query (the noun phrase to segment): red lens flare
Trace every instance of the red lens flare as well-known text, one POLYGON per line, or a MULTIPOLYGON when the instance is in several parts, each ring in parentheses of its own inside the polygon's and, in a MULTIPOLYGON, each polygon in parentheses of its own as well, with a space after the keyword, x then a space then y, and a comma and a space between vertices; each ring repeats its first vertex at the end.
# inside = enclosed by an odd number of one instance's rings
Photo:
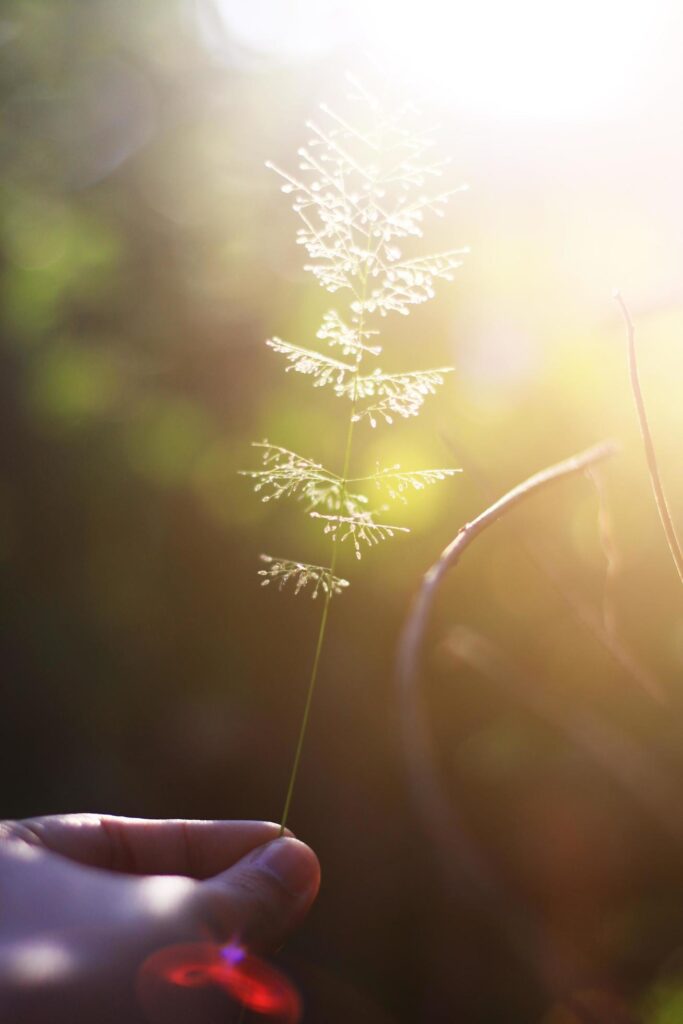
POLYGON ((235 957, 233 945, 221 950, 221 956, 225 969, 218 983, 223 985, 232 996, 248 1008, 256 1012, 276 1016, 286 1022, 297 1022, 301 1015, 301 1002, 298 992, 287 978, 278 970, 255 955, 242 951, 242 955, 235 957))
POLYGON ((167 990, 174 986, 186 989, 212 985, 222 989, 248 1010, 275 1018, 283 1024, 296 1024, 300 1021, 302 1008, 298 992, 286 976, 265 961, 235 943, 224 946, 208 943, 196 943, 174 946, 158 951, 146 960, 140 972, 140 990, 144 1002, 148 1002, 150 993, 155 990, 157 995, 160 984, 167 990))

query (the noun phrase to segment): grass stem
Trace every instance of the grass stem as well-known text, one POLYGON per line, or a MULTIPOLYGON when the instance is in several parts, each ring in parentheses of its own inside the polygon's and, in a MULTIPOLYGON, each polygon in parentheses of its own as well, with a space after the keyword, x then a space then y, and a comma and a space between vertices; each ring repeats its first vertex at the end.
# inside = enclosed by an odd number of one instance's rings
MULTIPOLYGON (((313 699, 329 616, 330 603, 333 591, 331 586, 326 592, 309 683, 292 766, 289 777, 285 800, 280 821, 280 837, 285 832, 298 772, 313 699)), ((353 385, 353 392, 351 409, 347 431, 342 473, 342 483, 339 502, 340 512, 343 511, 349 480, 349 471, 353 440, 357 399, 357 385, 362 355, 362 349, 361 354, 357 360, 353 385)), ((334 577, 338 557, 339 537, 336 533, 333 543, 330 567, 330 577, 334 577)), ((358 328, 358 337, 362 342, 363 332, 363 313, 361 312, 358 328)), ((363 281, 361 305, 365 298, 367 276, 363 281)))
MULTIPOLYGON (((332 592, 330 587, 325 596, 323 610, 316 645, 312 670, 310 679, 293 762, 289 778, 285 800, 280 822, 280 837, 284 834, 286 827, 294 789, 296 781, 315 688, 317 679, 321 654, 323 647, 329 614, 329 609, 332 592)), ((334 571, 334 559, 333 557, 332 574, 334 571)))

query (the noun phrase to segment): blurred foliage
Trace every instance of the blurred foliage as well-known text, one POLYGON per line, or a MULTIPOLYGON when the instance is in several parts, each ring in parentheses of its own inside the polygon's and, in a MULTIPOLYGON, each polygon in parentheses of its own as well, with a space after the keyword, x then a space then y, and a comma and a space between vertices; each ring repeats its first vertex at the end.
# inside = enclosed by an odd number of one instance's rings
MULTIPOLYGON (((320 458, 337 457, 343 425, 305 381, 288 379, 261 342, 273 332, 309 345, 327 298, 302 274, 289 206, 264 167, 266 157, 293 167, 304 121, 319 101, 337 97, 347 53, 333 48, 287 62, 237 43, 210 5, 164 0, 5 0, 0 17, 0 252, 2 323, 0 513, 5 816, 87 809, 157 815, 274 817, 279 811, 317 625, 317 607, 258 588, 256 557, 263 547, 316 559, 317 532, 255 500, 236 470, 254 463, 247 440, 264 436, 320 458)), ((669 834, 561 732, 465 666, 457 674, 438 654, 446 627, 463 621, 493 640, 569 713, 584 708, 622 730, 654 758, 681 793, 683 608, 650 495, 625 373, 623 333, 609 294, 616 280, 633 293, 646 394, 675 517, 683 522, 680 462, 683 309, 668 283, 681 250, 679 177, 663 172, 669 126, 649 125, 650 162, 628 166, 635 124, 526 126, 458 119, 444 106, 441 149, 454 155, 454 174, 475 186, 438 227, 443 246, 471 243, 474 252, 454 285, 404 323, 388 319, 385 348, 394 368, 454 363, 457 372, 415 425, 393 427, 380 438, 386 462, 463 465, 464 474, 413 501, 410 534, 365 559, 337 607, 294 810, 293 827, 318 848, 327 879, 319 908, 291 951, 290 966, 309 993, 310 1021, 574 1021, 571 1008, 551 1009, 554 963, 525 974, 487 915, 462 905, 435 871, 405 785, 392 679, 395 638, 420 576, 464 521, 520 478, 605 436, 618 436, 624 450, 603 472, 618 559, 607 590, 621 644, 659 680, 665 703, 655 703, 579 622, 562 597, 602 615, 606 570, 593 487, 579 479, 535 500, 476 544, 448 585, 436 625, 426 694, 442 773, 457 810, 485 846, 507 887, 539 914, 564 964, 566 989, 605 989, 591 1020, 618 1019, 599 1006, 642 1004, 681 937, 681 853, 669 834), (529 558, 527 545, 551 567, 560 589, 529 558), (653 209, 647 187, 670 189, 653 209)), ((654 1024, 680 1021, 680 992, 668 989, 646 1018, 654 1024)), ((375 468, 379 440, 368 434, 355 455, 364 472, 375 468)))

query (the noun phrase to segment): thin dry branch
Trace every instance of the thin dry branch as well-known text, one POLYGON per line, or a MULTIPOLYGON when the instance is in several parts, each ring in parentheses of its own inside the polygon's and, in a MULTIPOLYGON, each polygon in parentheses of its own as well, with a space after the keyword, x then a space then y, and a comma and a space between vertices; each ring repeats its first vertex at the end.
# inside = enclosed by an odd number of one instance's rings
POLYGON ((398 678, 403 690, 412 690, 414 681, 418 673, 420 653, 430 612, 438 589, 445 575, 459 560, 466 549, 478 535, 522 501, 539 491, 569 476, 578 474, 615 453, 616 445, 612 442, 603 442, 535 474, 508 492, 471 521, 465 524, 424 576, 422 586, 417 596, 403 632, 399 647, 398 678))
MULTIPOLYGON (((606 506, 606 491, 601 481, 600 468, 587 469, 586 475, 594 484, 598 500, 598 521, 601 543, 607 564, 605 584, 605 599, 601 616, 568 583, 552 556, 538 537, 530 538, 522 525, 513 521, 506 522, 505 526, 514 536, 518 548, 541 575, 545 578, 578 625, 584 628, 630 679, 651 697, 661 703, 664 699, 662 686, 649 668, 639 662, 617 629, 615 613, 608 598, 619 558, 613 538, 613 532, 606 506)), ((490 500, 492 495, 491 483, 482 469, 469 453, 463 452, 462 445, 455 446, 450 438, 444 437, 444 442, 453 456, 457 458, 469 480, 474 480, 484 500, 490 500)))
POLYGON ((527 909, 516 904, 506 891, 498 874, 463 823, 458 820, 453 806, 436 777, 428 727, 419 697, 420 670, 423 647, 432 608, 441 584, 449 571, 476 537, 524 499, 565 478, 582 472, 614 453, 617 446, 606 441, 539 472, 514 488, 463 527, 426 574, 405 625, 399 644, 396 675, 398 688, 404 747, 408 761, 410 780, 416 791, 416 806, 445 870, 463 898, 485 904, 506 932, 511 945, 526 963, 543 975, 541 945, 549 940, 527 909))
POLYGON ((640 383, 635 343, 635 328, 627 307, 621 295, 617 290, 614 296, 621 310, 627 328, 629 368, 631 387, 637 411, 651 483, 661 522, 671 554, 681 582, 683 584, 683 551, 669 509, 662 483, 657 459, 640 383))

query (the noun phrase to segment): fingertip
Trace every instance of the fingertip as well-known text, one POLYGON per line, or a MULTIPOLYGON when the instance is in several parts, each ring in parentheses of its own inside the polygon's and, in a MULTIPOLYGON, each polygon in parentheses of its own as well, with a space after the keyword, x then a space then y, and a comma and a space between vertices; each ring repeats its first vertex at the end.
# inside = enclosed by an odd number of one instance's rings
POLYGON ((292 836, 285 834, 253 851, 247 859, 249 864, 269 873, 292 896, 297 898, 306 896, 312 901, 318 891, 320 883, 320 866, 317 856, 309 846, 292 836))
POLYGON ((299 924, 308 911, 318 892, 320 881, 320 866, 316 855, 308 846, 293 837, 285 835, 257 847, 229 869, 200 884, 197 894, 197 909, 215 935, 223 941, 237 937, 250 948, 260 950, 274 949, 289 932, 299 924))
POLYGON ((295 834, 288 826, 283 829, 281 823, 268 820, 258 823, 266 827, 273 832, 272 839, 283 838, 285 837, 290 838, 296 838, 295 834))

